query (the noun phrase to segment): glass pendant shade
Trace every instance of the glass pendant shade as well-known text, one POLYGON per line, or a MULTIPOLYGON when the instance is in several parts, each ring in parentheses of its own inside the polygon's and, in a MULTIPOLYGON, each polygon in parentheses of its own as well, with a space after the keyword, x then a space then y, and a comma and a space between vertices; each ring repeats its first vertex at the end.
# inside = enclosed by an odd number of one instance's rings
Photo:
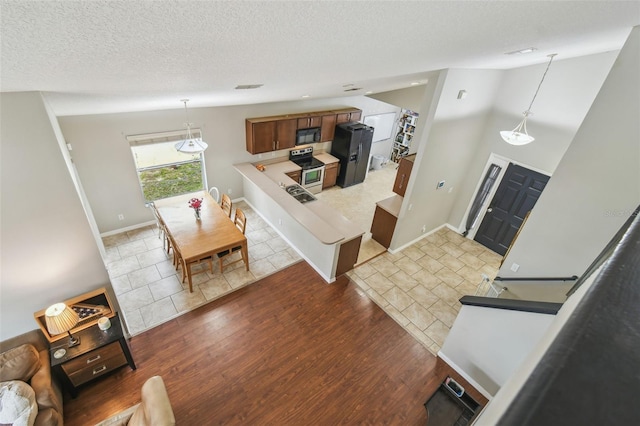
POLYGON ((198 154, 204 152, 208 148, 208 144, 200 138, 193 138, 190 127, 193 124, 189 122, 188 117, 187 105, 188 99, 184 99, 180 101, 183 102, 185 106, 185 113, 187 120, 185 124, 187 128, 187 138, 179 142, 174 145, 177 151, 187 154, 198 154))
POLYGON ((546 69, 538 86, 528 109, 523 113, 524 117, 517 127, 510 131, 506 130, 500 131, 500 135, 504 141, 512 145, 521 146, 532 142, 536 139, 529 135, 526 128, 526 122, 529 115, 531 115, 531 108, 547 73, 552 61, 556 54, 547 55, 550 59, 546 69))
POLYGON ((519 124, 516 128, 510 131, 500 131, 500 134, 504 141, 510 144, 518 146, 527 144, 534 141, 536 139, 527 133, 526 126, 526 121, 529 114, 528 111, 524 113, 525 117, 519 124))
POLYGON ((200 139, 198 138, 190 138, 176 143, 175 147, 177 151, 188 154, 196 154, 202 152, 208 148, 208 144, 200 139))

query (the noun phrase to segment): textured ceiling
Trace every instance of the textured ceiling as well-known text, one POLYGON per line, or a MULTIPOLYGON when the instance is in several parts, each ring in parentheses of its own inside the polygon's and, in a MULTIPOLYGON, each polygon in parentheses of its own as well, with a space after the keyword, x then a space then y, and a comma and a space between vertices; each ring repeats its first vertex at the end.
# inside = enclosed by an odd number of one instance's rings
POLYGON ((44 91, 56 115, 69 115, 179 108, 181 98, 190 98, 189 107, 245 104, 302 99, 303 94, 315 98, 380 92, 401 88, 423 79, 428 71, 444 68, 511 68, 547 61, 546 54, 559 53, 556 60, 621 48, 633 25, 640 25, 640 1, 606 1, 292 1, 0 1, 1 11, 1 91, 44 91), (539 50, 529 55, 507 55, 503 53, 533 46, 539 50), (256 90, 234 90, 238 84, 265 84, 256 90), (362 90, 343 92, 349 83, 362 90))

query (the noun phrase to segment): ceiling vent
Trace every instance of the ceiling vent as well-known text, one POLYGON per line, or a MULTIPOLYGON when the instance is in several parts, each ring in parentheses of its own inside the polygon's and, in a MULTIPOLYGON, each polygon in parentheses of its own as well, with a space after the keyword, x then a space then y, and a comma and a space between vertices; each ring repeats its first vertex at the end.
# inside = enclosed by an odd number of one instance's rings
POLYGON ((353 88, 346 89, 343 91, 347 92, 354 91, 362 90, 362 88, 355 87, 353 88))
POLYGON ((263 86, 263 84, 248 84, 244 85, 239 85, 234 88, 238 90, 247 89, 255 89, 259 88, 263 86))

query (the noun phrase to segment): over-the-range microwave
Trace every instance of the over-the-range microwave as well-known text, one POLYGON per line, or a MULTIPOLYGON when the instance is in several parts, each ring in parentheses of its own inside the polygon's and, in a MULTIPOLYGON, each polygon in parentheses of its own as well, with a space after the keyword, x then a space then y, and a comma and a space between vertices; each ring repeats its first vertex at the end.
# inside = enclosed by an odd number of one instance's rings
POLYGON ((296 145, 303 145, 313 143, 320 142, 321 138, 321 127, 314 127, 316 128, 298 129, 296 133, 296 145))

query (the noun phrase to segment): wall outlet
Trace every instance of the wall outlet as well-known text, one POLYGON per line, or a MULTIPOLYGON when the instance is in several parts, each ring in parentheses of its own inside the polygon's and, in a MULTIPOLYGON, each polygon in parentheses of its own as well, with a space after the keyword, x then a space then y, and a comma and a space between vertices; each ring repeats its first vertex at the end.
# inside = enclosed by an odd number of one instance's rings
POLYGON ((409 212, 411 210, 413 205, 411 204, 409 204, 408 208, 409 212))
POLYGON ((515 263, 513 263, 510 268, 512 272, 517 272, 520 266, 519 264, 515 263))
POLYGON ((282 219, 278 219, 278 225, 282 225, 282 219))
POLYGON ((448 193, 452 193, 452 192, 454 188, 452 187, 450 187, 448 191, 448 193))
POLYGON ((124 215, 122 214, 118 214, 118 220, 122 220, 120 221, 124 220, 124 215))
POLYGON ((424 233, 426 232, 426 225, 423 225, 422 229, 421 227, 421 232, 424 233))
POLYGON ((232 193, 232 188, 228 188, 228 194, 231 195, 232 193))

